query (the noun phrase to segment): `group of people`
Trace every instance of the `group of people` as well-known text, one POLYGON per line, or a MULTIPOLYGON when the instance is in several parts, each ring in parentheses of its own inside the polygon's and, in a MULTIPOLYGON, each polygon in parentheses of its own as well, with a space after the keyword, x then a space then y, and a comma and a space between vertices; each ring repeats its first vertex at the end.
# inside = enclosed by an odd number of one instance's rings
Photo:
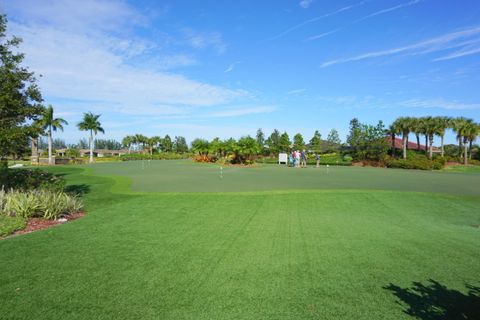
MULTIPOLYGON (((307 168, 307 161, 308 157, 306 151, 304 150, 301 151, 295 150, 289 154, 289 164, 293 167, 307 168)), ((316 154, 315 153, 316 162, 316 166, 319 167, 320 163, 320 155, 316 154)))

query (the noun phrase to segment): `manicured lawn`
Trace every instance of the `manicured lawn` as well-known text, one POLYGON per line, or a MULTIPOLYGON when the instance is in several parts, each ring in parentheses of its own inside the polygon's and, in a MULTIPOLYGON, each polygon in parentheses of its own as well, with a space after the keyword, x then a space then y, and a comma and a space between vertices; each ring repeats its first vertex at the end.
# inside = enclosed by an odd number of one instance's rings
POLYGON ((405 311, 408 307, 421 308, 421 304, 397 303, 399 295, 409 302, 407 289, 417 282, 429 285, 431 279, 443 285, 429 292, 433 301, 449 302, 448 290, 459 290, 454 296, 458 304, 466 296, 465 313, 477 316, 479 299, 466 297, 468 286, 480 287, 480 213, 479 176, 443 173, 356 168, 332 168, 328 174, 320 169, 290 169, 269 166, 249 169, 226 168, 223 180, 218 177, 218 167, 165 161, 151 163, 149 168, 142 169, 139 162, 94 165, 92 173, 82 167, 57 167, 49 170, 65 174, 71 189, 83 193, 88 215, 80 220, 39 232, 0 241, 0 319, 412 319, 405 311), (411 192, 428 188, 441 194, 411 192), (130 179, 135 190, 171 192, 132 192, 129 188, 130 179), (191 193, 174 193, 184 187, 191 193))
POLYGON ((449 172, 458 172, 465 173, 480 174, 480 166, 471 166, 459 165, 455 165, 453 166, 449 166, 444 169, 444 171, 449 172))

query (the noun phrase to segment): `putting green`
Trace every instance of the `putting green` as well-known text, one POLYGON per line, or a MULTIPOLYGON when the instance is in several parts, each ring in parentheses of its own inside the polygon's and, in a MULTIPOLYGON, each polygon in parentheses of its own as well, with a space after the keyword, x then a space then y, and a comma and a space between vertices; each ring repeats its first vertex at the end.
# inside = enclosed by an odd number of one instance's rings
POLYGON ((115 176, 123 176, 132 180, 132 190, 147 192, 235 192, 256 191, 322 189, 363 189, 443 193, 480 196, 480 174, 468 174, 410 170, 374 168, 344 167, 338 166, 324 167, 292 168, 275 165, 262 165, 250 168, 234 167, 223 167, 222 177, 219 165, 200 164, 187 160, 180 161, 138 161, 96 164, 92 166, 95 174, 115 176))

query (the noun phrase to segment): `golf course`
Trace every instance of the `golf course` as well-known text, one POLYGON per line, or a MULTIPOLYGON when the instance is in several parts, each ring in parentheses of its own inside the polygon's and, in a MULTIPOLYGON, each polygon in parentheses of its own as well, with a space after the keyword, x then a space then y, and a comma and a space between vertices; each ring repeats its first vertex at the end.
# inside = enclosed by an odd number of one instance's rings
POLYGON ((67 181, 67 189, 78 194, 85 205, 86 217, 44 230, 0 240, 0 319, 480 319, 480 174, 331 166, 292 168, 276 165, 260 165, 245 167, 195 163, 189 160, 157 161, 153 160, 49 167, 45 169, 61 176, 67 181))

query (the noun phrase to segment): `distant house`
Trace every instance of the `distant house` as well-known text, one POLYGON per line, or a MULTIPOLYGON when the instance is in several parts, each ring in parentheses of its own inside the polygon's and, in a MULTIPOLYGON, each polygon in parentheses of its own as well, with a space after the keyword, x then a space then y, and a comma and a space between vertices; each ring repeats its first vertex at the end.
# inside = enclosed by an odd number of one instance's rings
MULTIPOLYGON (((93 157, 97 157, 120 156, 128 153, 128 150, 124 149, 120 150, 97 149, 94 149, 93 152, 93 157)), ((79 150, 81 158, 82 157, 91 155, 90 154, 90 150, 88 149, 81 149, 79 150)), ((56 152, 60 157, 65 157, 67 149, 57 149, 56 152)))
MULTIPOLYGON (((408 140, 407 149, 412 150, 419 150, 423 151, 428 150, 428 146, 427 148, 426 146, 421 144, 419 145, 416 143, 409 141, 408 140)), ((403 150, 403 143, 402 138, 395 138, 394 143, 394 148, 396 149, 403 150)), ((441 149, 437 148, 438 147, 433 147, 432 150, 433 153, 441 153, 441 149)), ((387 136, 386 139, 390 147, 391 145, 392 147, 392 140, 390 136, 387 136)))

